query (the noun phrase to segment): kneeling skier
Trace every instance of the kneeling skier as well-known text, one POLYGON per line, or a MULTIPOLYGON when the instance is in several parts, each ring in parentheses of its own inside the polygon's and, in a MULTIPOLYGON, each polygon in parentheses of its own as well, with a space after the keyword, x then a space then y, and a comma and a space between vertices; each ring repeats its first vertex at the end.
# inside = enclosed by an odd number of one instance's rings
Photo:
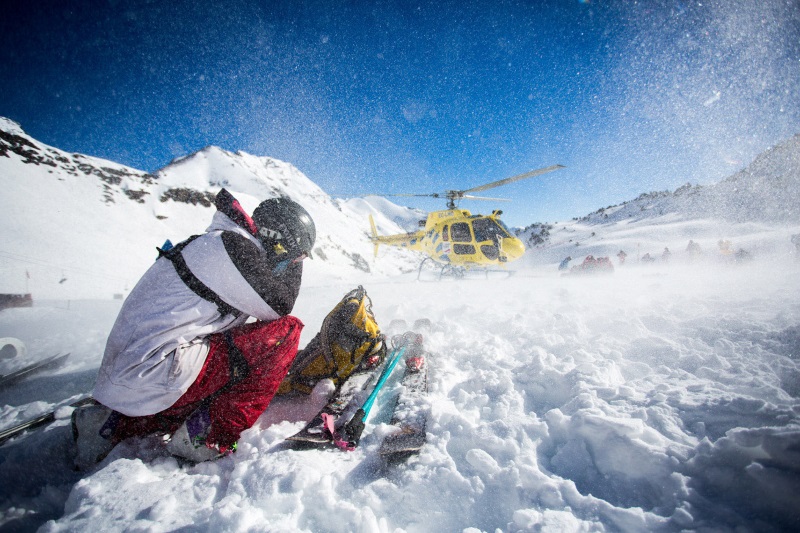
POLYGON ((76 467, 86 468, 103 459, 117 443, 129 437, 156 434, 172 434, 167 447, 170 453, 197 462, 216 458, 234 450, 241 433, 252 426, 271 401, 297 354, 302 322, 291 315, 301 284, 303 259, 310 257, 316 234, 314 222, 304 207, 287 198, 266 199, 249 216, 229 192, 222 188, 215 200, 217 211, 207 231, 164 251, 138 282, 123 305, 110 333, 93 395, 98 403, 76 409, 71 420, 77 446, 76 467), (251 316, 257 321, 246 323, 251 316))

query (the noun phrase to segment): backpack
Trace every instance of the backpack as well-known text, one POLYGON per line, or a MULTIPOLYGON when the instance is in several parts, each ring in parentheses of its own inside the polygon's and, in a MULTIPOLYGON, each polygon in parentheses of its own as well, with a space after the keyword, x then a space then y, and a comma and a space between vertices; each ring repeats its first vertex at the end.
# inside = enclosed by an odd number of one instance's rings
POLYGON ((373 314, 371 301, 363 287, 359 286, 345 295, 324 320, 320 331, 296 357, 286 377, 276 393, 283 394, 294 391, 309 394, 319 380, 330 378, 338 388, 353 372, 379 364, 385 359, 386 349, 383 336, 373 314))

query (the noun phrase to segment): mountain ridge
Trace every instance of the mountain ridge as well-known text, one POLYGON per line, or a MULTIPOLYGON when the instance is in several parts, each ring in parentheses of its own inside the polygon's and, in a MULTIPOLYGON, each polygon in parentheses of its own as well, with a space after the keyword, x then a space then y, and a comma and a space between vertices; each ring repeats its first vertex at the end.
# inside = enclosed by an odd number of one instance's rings
POLYGON ((404 231, 374 207, 347 208, 345 202, 334 200, 293 165, 273 158, 231 152, 211 146, 179 159, 152 174, 96 157, 69 153, 44 144, 27 135, 19 125, 8 119, 0 119, 0 185, 5 193, 0 199, 4 228, 0 241, 4 275, 0 285, 1 292, 28 292, 29 286, 54 298, 93 294, 124 294, 152 262, 154 249, 168 239, 175 242, 204 231, 213 216, 213 198, 222 187, 228 188, 249 213, 265 198, 281 195, 297 200, 308 209, 318 226, 314 261, 307 262, 308 279, 359 280, 364 274, 393 275, 412 270, 418 259, 408 250, 388 249, 389 260, 373 261, 366 209, 374 215, 381 231, 398 233, 404 231), (102 285, 102 291, 92 285, 102 285))

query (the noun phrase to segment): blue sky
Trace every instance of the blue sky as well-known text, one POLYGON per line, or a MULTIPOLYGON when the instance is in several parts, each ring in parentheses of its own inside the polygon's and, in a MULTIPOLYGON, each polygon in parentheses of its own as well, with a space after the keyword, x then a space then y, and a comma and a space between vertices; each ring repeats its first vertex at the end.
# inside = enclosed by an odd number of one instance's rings
MULTIPOLYGON (((732 174, 766 148, 800 131, 800 1, 772 0, 757 2, 599 1, 310 1, 212 2, 91 0, 80 2, 46 1, 6 3, 0 26, 0 114, 17 121, 33 137, 61 149, 103 157, 151 172, 209 144, 290 161, 333 196, 347 197, 373 193, 424 193, 471 187, 556 163, 568 166, 562 171, 483 193, 513 199, 512 203, 462 202, 463 207, 479 213, 502 207, 509 225, 564 220, 656 190, 674 189, 685 183, 711 183, 732 174)), ((440 200, 405 202, 426 209, 444 208, 440 200)))

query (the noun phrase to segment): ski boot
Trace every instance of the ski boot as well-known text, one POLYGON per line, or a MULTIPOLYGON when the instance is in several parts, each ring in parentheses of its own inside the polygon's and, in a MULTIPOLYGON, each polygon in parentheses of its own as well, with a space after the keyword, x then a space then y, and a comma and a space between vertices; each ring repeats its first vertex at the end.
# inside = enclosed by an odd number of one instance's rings
POLYGON ((176 430, 167 444, 167 451, 174 456, 195 463, 214 460, 232 453, 236 448, 236 442, 230 447, 221 447, 208 443, 206 439, 210 429, 211 423, 210 415, 207 408, 200 408, 190 415, 182 425, 176 430))
POLYGON ((115 444, 112 440, 113 433, 119 415, 114 411, 100 404, 96 403, 79 407, 74 410, 71 417, 71 423, 73 439, 76 444, 77 451, 74 463, 77 470, 86 470, 103 460, 113 448, 115 444))

